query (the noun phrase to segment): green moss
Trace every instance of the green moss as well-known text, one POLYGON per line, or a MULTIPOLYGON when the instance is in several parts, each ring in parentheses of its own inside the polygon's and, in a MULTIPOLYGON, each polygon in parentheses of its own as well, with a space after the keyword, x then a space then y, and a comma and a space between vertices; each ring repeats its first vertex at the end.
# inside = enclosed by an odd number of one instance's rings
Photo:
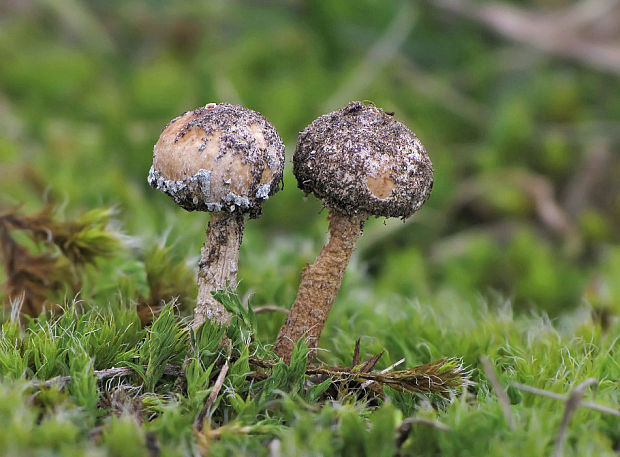
MULTIPOLYGON (((95 2, 4 2, 0 22, 0 215, 17 214, 31 223, 48 203, 58 209, 40 230, 9 228, 14 244, 0 243, 0 456, 196 455, 208 451, 215 456, 336 455, 551 455, 564 410, 562 402, 518 390, 514 381, 565 395, 590 376, 600 381, 596 394, 589 388, 584 399, 609 406, 619 405, 620 225, 617 136, 620 103, 618 78, 579 63, 527 52, 518 44, 494 36, 477 24, 437 9, 433 1, 415 4, 411 30, 399 30, 401 5, 375 1, 243 2, 158 2, 113 0, 106 8, 95 2), (325 214, 316 198, 304 200, 288 168, 283 191, 266 201, 262 218, 247 224, 240 260, 238 296, 225 298, 238 317, 226 334, 232 345, 228 371, 201 435, 193 432, 193 421, 211 392, 228 356, 221 329, 204 327, 198 335, 189 335, 186 323, 195 302, 195 270, 209 215, 178 210, 145 183, 155 141, 171 116, 211 101, 241 103, 266 115, 279 131, 291 156, 300 130, 342 98, 373 100, 418 134, 435 166, 436 185, 425 207, 407 224, 370 220, 346 274, 320 344, 319 358, 330 365, 351 366, 355 341, 361 337, 361 361, 384 350, 377 370, 406 358, 395 370, 446 357, 461 359, 475 384, 448 397, 408 394, 385 388, 385 398, 372 398, 321 377, 306 376, 303 344, 298 346, 296 365, 257 369, 253 357, 267 359, 284 314, 251 312, 264 305, 290 306, 295 298, 301 269, 313 260, 326 236, 325 214), (550 191, 545 197, 570 218, 569 227, 549 228, 529 187, 528 175, 550 191), (22 296, 9 288, 9 281, 37 292, 47 311, 37 319, 11 320, 22 296), (509 398, 516 429, 509 430, 504 413, 478 362, 488 355, 509 398), (101 370, 132 366, 138 371, 98 380, 101 370), (151 318, 149 308, 164 311, 153 325, 142 326, 151 318), (434 422, 404 422, 409 416, 434 422), (399 32, 405 41, 392 50, 399 32)), ((614 456, 620 446, 618 417, 580 408, 568 424, 564 456, 614 456)), ((515 6, 537 8, 533 1, 515 6)))

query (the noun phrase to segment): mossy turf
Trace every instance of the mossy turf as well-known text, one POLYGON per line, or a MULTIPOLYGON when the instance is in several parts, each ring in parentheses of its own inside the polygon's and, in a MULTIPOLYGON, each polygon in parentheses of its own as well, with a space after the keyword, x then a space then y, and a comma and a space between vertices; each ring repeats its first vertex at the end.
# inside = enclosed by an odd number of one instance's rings
MULTIPOLYGON (((135 310, 115 304, 103 310, 84 303, 70 305, 58 318, 32 320, 22 324, 10 320, 3 323, 0 342, 0 454, 8 456, 37 455, 166 455, 298 455, 423 456, 446 455, 549 455, 554 447, 565 409, 564 402, 518 390, 514 382, 565 395, 590 376, 598 380, 598 388, 585 391, 585 400, 618 408, 620 368, 618 348, 619 322, 604 329, 585 307, 552 322, 545 316, 528 315, 514 316, 508 303, 460 302, 451 296, 428 304, 396 298, 384 301, 377 297, 359 298, 352 291, 342 298, 323 339, 326 351, 321 357, 333 364, 350 366, 355 336, 372 334, 361 339, 361 361, 377 350, 386 350, 376 369, 384 368, 403 357, 407 368, 443 357, 460 357, 470 385, 451 389, 449 396, 406 393, 383 387, 384 396, 376 396, 350 384, 341 384, 329 396, 330 378, 319 379, 305 374, 307 348, 298 345, 290 367, 280 363, 265 371, 252 366, 252 359, 274 360, 270 348, 254 331, 256 316, 233 296, 221 296, 238 317, 228 332, 228 345, 220 343, 225 330, 207 325, 195 335, 188 334, 184 321, 167 305, 151 327, 142 328, 135 310), (488 356, 509 398, 515 428, 511 431, 498 399, 481 367, 479 357, 488 356), (204 422, 197 427, 195 420, 214 388, 217 396, 212 400, 204 422), (217 381, 225 363, 229 368, 220 387, 217 381), (120 375, 113 375, 113 367, 133 367, 120 375)), ((563 456, 614 455, 620 441, 620 417, 580 407, 567 426, 563 456)))
MULTIPOLYGON (((356 0, 266 1, 0 0, 0 389, 0 456, 264 455, 268 456, 550 456, 566 413, 564 402, 521 390, 514 382, 566 396, 591 377, 599 384, 585 389, 583 401, 619 408, 620 196, 620 79, 614 74, 516 43, 475 22, 437 8, 444 2, 356 0), (298 347, 293 368, 278 364, 270 350, 285 316, 264 309, 288 308, 294 302, 302 268, 316 259, 328 227, 319 200, 298 190, 290 161, 299 132, 316 118, 353 100, 370 100, 413 130, 425 146, 436 170, 433 191, 424 207, 409 220, 369 219, 359 240, 320 342, 319 359, 328 366, 351 367, 356 340, 360 339, 360 365, 383 351, 373 373, 406 359, 389 373, 444 359, 441 368, 467 370, 472 384, 444 395, 400 392, 375 381, 361 390, 363 380, 307 373, 304 347, 298 347), (240 103, 267 116, 287 144, 284 189, 264 203, 262 218, 246 223, 239 265, 237 323, 226 333, 231 345, 220 344, 221 330, 205 327, 199 336, 187 334, 186 325, 196 298, 195 269, 209 216, 181 210, 146 183, 155 141, 173 116, 210 102, 240 103), (480 365, 480 356, 487 356, 508 396, 514 429, 480 365), (20 309, 38 319, 18 318, 20 309)), ((580 406, 567 423, 562 449, 565 456, 616 456, 620 450, 619 417, 580 406)), ((509 2, 543 20, 575 16, 573 0, 509 2)), ((612 29, 606 21, 596 33, 571 38, 599 39, 612 29)))

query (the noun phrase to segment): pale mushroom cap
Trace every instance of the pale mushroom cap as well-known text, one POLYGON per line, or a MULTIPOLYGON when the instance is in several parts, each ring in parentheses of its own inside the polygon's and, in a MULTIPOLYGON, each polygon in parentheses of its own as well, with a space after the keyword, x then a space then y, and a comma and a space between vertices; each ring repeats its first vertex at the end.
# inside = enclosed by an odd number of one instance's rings
POLYGON ((241 106, 221 103, 211 103, 203 107, 189 111, 171 121, 164 129, 154 148, 153 163, 148 178, 149 184, 172 197, 176 203, 188 210, 242 212, 247 212, 254 217, 260 215, 262 202, 281 188, 284 163, 284 146, 275 128, 261 114, 241 106))
POLYGON ((297 178, 299 188, 308 193, 314 193, 328 207, 345 214, 366 213, 370 215, 407 218, 422 206, 430 194, 433 183, 433 167, 425 149, 416 136, 404 125, 377 107, 359 102, 351 102, 346 107, 318 118, 300 133, 294 159, 294 172, 297 178))

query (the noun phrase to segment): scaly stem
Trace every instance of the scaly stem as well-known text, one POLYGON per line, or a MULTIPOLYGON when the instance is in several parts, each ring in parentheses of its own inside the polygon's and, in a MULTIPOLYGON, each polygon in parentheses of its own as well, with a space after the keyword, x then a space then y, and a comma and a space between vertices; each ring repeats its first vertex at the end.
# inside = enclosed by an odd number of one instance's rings
POLYGON ((240 213, 230 213, 220 212, 211 214, 206 233, 206 240, 202 248, 197 282, 198 286, 198 293, 197 302, 194 314, 193 328, 196 329, 207 319, 224 326, 230 325, 231 315, 223 305, 213 298, 211 292, 226 288, 227 282, 232 289, 236 288, 239 252, 245 221, 244 215, 240 213))
MULTIPOLYGON (((346 216, 331 210, 328 217, 330 237, 329 242, 323 247, 314 264, 306 266, 302 273, 298 294, 285 323, 280 330, 274 349, 277 354, 289 364, 294 344, 300 337, 305 337, 309 348, 316 348, 320 336, 342 281, 343 276, 356 243, 357 238, 361 235, 363 222, 367 219, 367 215, 346 216)), ((311 351, 311 358, 315 352, 311 351)))

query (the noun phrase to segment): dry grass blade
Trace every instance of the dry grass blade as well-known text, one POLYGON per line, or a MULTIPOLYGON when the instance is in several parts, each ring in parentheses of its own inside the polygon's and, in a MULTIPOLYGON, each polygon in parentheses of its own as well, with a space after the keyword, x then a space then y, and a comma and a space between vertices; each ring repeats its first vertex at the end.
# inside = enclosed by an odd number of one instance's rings
POLYGON ((493 368, 488 357, 483 355, 480 359, 486 376, 494 390, 501 405, 510 430, 514 430, 515 428, 514 420, 510 406, 510 401, 493 368))
POLYGON ((25 291, 21 291, 23 292, 18 296, 10 299, 10 307, 11 311, 10 316, 10 322, 14 323, 18 322, 21 315, 23 305, 25 298, 25 291))
POLYGON ((449 427, 440 421, 423 418, 415 417, 411 417, 406 419, 402 422, 401 427, 403 426, 415 424, 420 424, 432 427, 445 432, 451 431, 449 427))
MULTIPOLYGON (((530 386, 514 382, 512 385, 518 389, 523 391, 553 399, 558 400, 566 403, 569 399, 567 396, 544 390, 535 388, 530 386)), ((620 416, 620 411, 609 407, 597 404, 592 402, 583 401, 579 403, 579 406, 596 411, 613 415, 620 416)))
POLYGON ((269 443, 269 447, 270 457, 280 457, 281 455, 281 440, 277 438, 275 438, 269 443))
POLYGON ((397 430, 396 443, 397 450, 400 449, 409 436, 414 425, 419 424, 427 426, 434 428, 443 432, 449 432, 450 428, 443 423, 438 421, 424 418, 414 417, 410 417, 403 420, 397 430))
POLYGON ((572 390, 567 399, 561 425, 556 438, 554 449, 552 456, 555 457, 560 457, 562 454, 562 447, 569 422, 575 412, 578 408, 586 389, 590 386, 598 386, 598 381, 594 378, 589 378, 580 384, 572 390))
POLYGON ((519 8, 499 2, 486 2, 481 5, 469 0, 435 0, 427 3, 446 12, 472 20, 510 40, 523 43, 541 51, 571 59, 596 70, 608 72, 616 75, 620 73, 620 49, 617 37, 611 33, 606 37, 591 33, 595 29, 604 29, 602 22, 606 22, 610 30, 617 29, 619 16, 615 14, 620 8, 618 2, 606 0, 598 2, 604 6, 595 8, 599 11, 607 11, 603 14, 584 15, 583 11, 593 10, 591 1, 583 0, 573 7, 548 13, 540 10, 519 8), (586 21, 575 21, 576 16, 589 16, 586 21))
MULTIPOLYGON (((382 370, 378 373, 382 374, 386 373, 390 371, 397 366, 405 362, 405 361, 404 357, 398 361, 383 370, 382 370)), ((373 382, 374 381, 366 381, 360 386, 363 388, 367 386, 373 382)))
POLYGON ((229 363, 231 355, 231 346, 229 341, 228 347, 228 351, 226 360, 218 376, 211 392, 207 398, 201 410, 197 415, 194 421, 194 429, 198 432, 202 432, 205 419, 210 416, 212 407, 216 400, 220 392, 229 368, 229 363))
POLYGON ((383 351, 373 356, 362 365, 358 371, 361 373, 367 373, 371 371, 382 356, 384 352, 383 351))
MULTIPOLYGON (((98 381, 100 381, 123 376, 129 376, 136 373, 132 367, 117 367, 100 370, 95 370, 93 374, 98 381)), ((56 376, 56 377, 43 381, 33 381, 31 385, 36 388, 40 389, 43 388, 57 387, 61 389, 67 386, 71 382, 72 376, 56 376)), ((172 365, 166 365, 164 371, 164 375, 177 377, 184 376, 183 368, 172 365)), ((143 366, 143 370, 147 370, 147 366, 143 366)))
POLYGON ((199 452, 199 454, 204 456, 211 455, 211 443, 219 439, 225 435, 256 435, 273 436, 277 434, 279 426, 255 424, 256 425, 243 425, 235 423, 229 423, 216 428, 202 431, 194 429, 193 434, 196 439, 197 448, 199 452))
POLYGON ((254 314, 259 314, 271 312, 276 312, 280 313, 285 314, 285 315, 289 313, 289 309, 275 305, 263 305, 265 306, 261 306, 254 308, 253 307, 254 314))
POLYGON ((358 338, 355 343, 354 353, 352 363, 352 369, 356 367, 359 363, 360 357, 360 339, 358 338))

